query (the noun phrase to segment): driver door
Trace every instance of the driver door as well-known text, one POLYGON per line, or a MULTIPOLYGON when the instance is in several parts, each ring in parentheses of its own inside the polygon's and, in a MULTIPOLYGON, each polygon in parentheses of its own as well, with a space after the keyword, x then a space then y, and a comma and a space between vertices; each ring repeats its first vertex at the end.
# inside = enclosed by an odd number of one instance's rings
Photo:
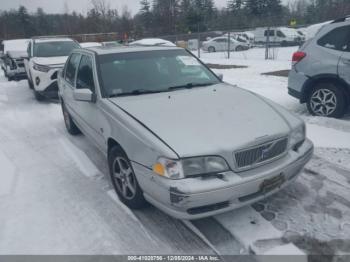
MULTIPOLYGON (((86 132, 84 133, 91 138, 102 151, 105 145, 105 139, 103 135, 104 131, 102 123, 104 118, 103 117, 99 110, 99 101, 84 101, 74 100, 74 109, 79 117, 80 124, 86 132)), ((92 55, 86 54, 82 54, 79 66, 77 70, 76 82, 75 89, 89 89, 93 93, 93 97, 97 98, 96 91, 96 80, 94 72, 94 60, 92 55)))

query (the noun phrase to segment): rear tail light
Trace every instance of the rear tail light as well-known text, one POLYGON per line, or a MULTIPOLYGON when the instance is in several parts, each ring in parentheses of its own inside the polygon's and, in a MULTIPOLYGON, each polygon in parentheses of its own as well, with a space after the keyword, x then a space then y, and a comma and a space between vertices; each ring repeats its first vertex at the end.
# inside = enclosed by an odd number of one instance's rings
POLYGON ((298 51, 294 53, 292 59, 292 64, 294 65, 301 61, 302 59, 306 57, 306 53, 304 52, 298 51))

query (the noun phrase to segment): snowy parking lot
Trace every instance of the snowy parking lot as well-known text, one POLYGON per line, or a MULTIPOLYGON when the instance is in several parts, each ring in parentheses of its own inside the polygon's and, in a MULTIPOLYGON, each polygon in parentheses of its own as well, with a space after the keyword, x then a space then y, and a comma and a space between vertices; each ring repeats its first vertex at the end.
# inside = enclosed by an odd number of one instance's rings
POLYGON ((1 167, 0 198, 0 254, 214 254, 227 255, 255 253, 260 254, 269 254, 279 247, 285 247, 284 253, 300 254, 298 250, 307 254, 350 254, 350 114, 340 120, 309 116, 305 106, 287 94, 287 77, 263 74, 290 69, 291 57, 296 47, 275 48, 276 60, 264 60, 264 50, 259 48, 231 54, 231 58, 227 59, 227 53, 202 53, 201 59, 208 64, 239 66, 231 69, 213 69, 218 73, 222 73, 225 81, 268 98, 300 116, 306 121, 308 136, 315 144, 315 155, 297 181, 275 195, 254 205, 215 217, 192 222, 175 220, 152 207, 132 212, 119 201, 108 181, 107 160, 84 136, 72 137, 65 130, 60 105, 55 101, 37 102, 26 81, 8 82, 0 71, 0 163, 1 167), (255 232, 253 237, 245 232, 255 232))

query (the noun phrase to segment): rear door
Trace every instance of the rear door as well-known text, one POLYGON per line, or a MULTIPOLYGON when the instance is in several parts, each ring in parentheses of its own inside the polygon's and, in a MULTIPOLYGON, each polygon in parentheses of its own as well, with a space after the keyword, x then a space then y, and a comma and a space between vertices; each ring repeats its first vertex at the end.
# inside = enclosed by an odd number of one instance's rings
POLYGON ((228 43, 227 38, 219 38, 215 40, 217 46, 216 50, 219 51, 227 51, 228 49, 228 43))
POLYGON ((80 127, 80 124, 79 117, 75 108, 74 92, 76 81, 76 76, 81 57, 81 53, 72 53, 68 59, 68 60, 64 69, 62 77, 60 81, 60 91, 62 94, 63 101, 66 107, 73 118, 74 120, 79 122, 78 124, 80 127))
POLYGON ((346 81, 350 86, 350 26, 345 26, 340 31, 343 35, 338 38, 340 42, 338 46, 338 48, 342 50, 341 58, 339 60, 338 67, 338 71, 339 77, 346 81))

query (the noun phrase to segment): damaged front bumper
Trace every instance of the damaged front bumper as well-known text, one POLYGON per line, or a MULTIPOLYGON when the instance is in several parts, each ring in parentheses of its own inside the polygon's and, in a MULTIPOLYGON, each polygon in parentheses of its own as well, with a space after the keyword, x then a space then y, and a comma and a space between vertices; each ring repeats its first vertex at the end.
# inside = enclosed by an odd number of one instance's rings
POLYGON ((172 180, 161 177, 155 174, 150 170, 138 164, 133 163, 134 170, 145 197, 149 202, 166 213, 174 217, 181 219, 196 219, 211 216, 244 206, 260 200, 268 196, 277 192, 286 186, 298 176, 307 162, 310 160, 313 154, 313 145, 310 140, 306 140, 302 146, 296 151, 291 150, 286 156, 276 161, 248 171, 237 173, 230 171, 215 176, 205 177, 188 178, 180 180, 172 180))

